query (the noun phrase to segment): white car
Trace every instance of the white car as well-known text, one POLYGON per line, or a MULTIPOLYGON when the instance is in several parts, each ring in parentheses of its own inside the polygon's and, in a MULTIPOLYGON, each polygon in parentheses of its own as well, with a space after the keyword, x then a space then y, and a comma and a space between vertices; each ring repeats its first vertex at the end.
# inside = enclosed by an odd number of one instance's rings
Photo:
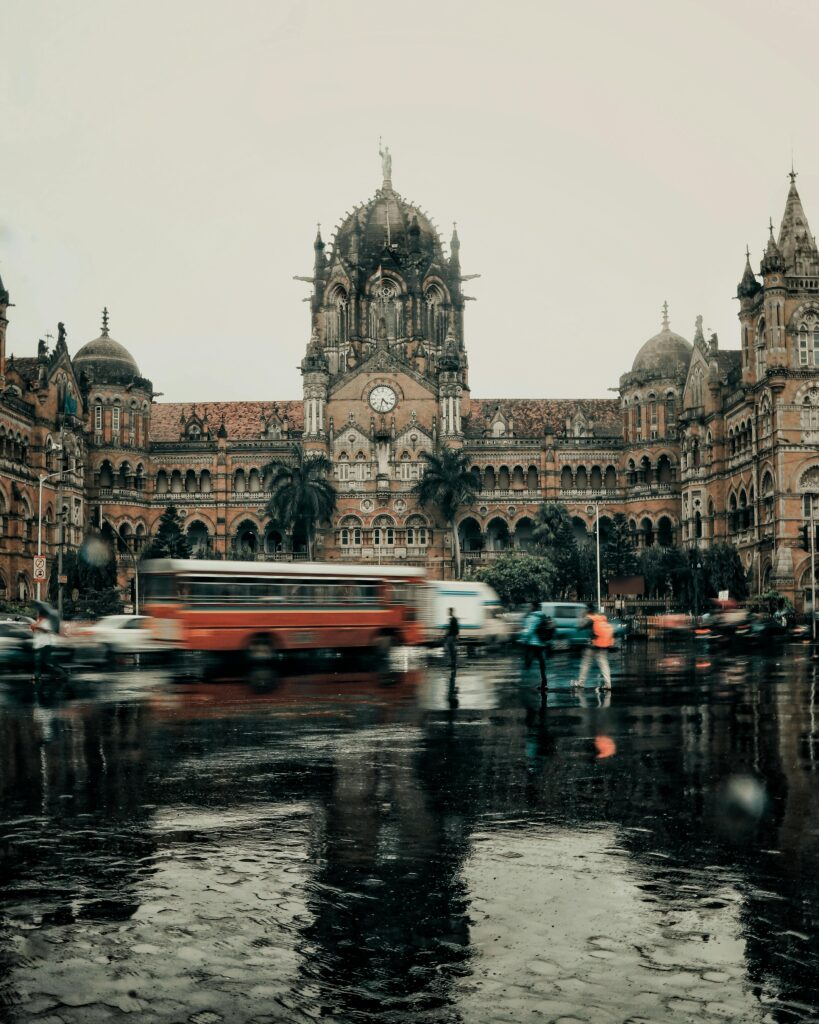
POLYGON ((110 657, 121 655, 130 655, 155 653, 163 648, 157 640, 151 619, 147 616, 118 614, 104 617, 87 629, 84 639, 97 649, 101 656, 110 657))

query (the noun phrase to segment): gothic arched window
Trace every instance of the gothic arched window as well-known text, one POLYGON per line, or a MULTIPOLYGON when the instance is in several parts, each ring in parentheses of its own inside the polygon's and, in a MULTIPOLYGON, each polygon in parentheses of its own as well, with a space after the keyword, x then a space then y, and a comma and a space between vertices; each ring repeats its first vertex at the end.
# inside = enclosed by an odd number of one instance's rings
POLYGON ((804 397, 801 409, 800 422, 803 443, 819 440, 819 388, 813 386, 804 397))
POLYGON ((819 317, 814 311, 810 310, 804 314, 804 318, 799 325, 797 334, 798 340, 798 361, 800 366, 808 366, 819 365, 819 317))
POLYGON ((445 303, 445 297, 440 287, 435 284, 431 284, 424 293, 424 299, 426 315, 426 336, 429 342, 441 345, 445 342, 447 330, 445 303))

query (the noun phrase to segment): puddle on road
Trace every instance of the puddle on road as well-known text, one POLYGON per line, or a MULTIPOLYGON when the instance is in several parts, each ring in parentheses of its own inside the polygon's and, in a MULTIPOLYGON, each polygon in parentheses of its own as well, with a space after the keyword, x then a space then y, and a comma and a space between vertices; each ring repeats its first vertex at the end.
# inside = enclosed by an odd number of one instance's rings
POLYGON ((255 692, 239 684, 173 686, 159 675, 127 673, 40 698, 3 685, 0 694, 0 1019, 70 1024, 132 1019, 200 1024, 241 1021, 508 1022, 807 1021, 819 1018, 819 876, 817 686, 812 663, 785 655, 700 668, 704 653, 647 651, 618 664, 612 694, 570 689, 571 659, 554 659, 546 701, 512 658, 479 659, 462 665, 454 688, 440 665, 377 676, 300 677, 255 692))

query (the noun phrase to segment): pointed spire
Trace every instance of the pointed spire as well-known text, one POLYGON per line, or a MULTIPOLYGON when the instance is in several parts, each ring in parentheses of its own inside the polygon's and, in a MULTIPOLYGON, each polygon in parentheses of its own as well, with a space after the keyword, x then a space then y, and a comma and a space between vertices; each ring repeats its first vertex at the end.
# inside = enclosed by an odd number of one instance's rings
POLYGON ((9 294, 3 285, 2 276, 0 276, 0 304, 7 305, 9 304, 9 294))
POLYGON ((321 227, 320 222, 317 225, 317 231, 316 236, 314 242, 314 249, 318 250, 322 250, 326 247, 321 235, 321 227))
POLYGON ((663 304, 662 330, 666 331, 670 330, 669 313, 669 305, 666 299, 663 304))
POLYGON ((788 176, 790 180, 788 194, 779 233, 778 244, 786 269, 790 270, 794 268, 796 251, 808 249, 815 253, 815 245, 795 182, 798 173, 792 167, 788 176))
POLYGON ((697 315, 695 322, 694 344, 698 343, 704 345, 705 341, 703 331, 703 319, 702 315, 697 315))
POLYGON ((742 277, 737 288, 737 296, 739 299, 746 298, 751 298, 762 288, 757 280, 750 263, 750 250, 746 243, 746 261, 742 277))
POLYGON ((109 314, 107 308, 108 307, 104 307, 102 313, 102 328, 101 335, 104 337, 108 337, 109 333, 109 314))
POLYGON ((773 223, 771 218, 769 218, 769 237, 763 258, 761 262, 760 270, 763 276, 775 272, 780 272, 784 270, 784 262, 782 254, 773 234, 773 223))

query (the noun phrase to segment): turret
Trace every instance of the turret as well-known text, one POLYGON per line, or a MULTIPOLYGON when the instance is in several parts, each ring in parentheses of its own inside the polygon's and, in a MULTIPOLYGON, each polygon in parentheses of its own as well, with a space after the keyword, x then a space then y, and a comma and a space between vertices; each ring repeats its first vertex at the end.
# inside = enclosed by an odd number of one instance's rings
POLYGON ((8 292, 3 285, 2 278, 0 278, 0 390, 5 386, 6 333, 8 321, 6 315, 7 309, 10 304, 8 292))
POLYGON ((457 225, 453 222, 453 230, 450 243, 450 268, 454 275, 460 276, 460 258, 459 253, 460 247, 460 243, 457 231, 457 225))
POLYGON ((304 420, 304 439, 324 437, 326 433, 325 412, 329 379, 329 371, 328 362, 320 343, 317 331, 314 327, 306 354, 301 363, 301 370, 303 378, 304 420))
POLYGON ((737 297, 741 300, 752 300, 762 288, 753 271, 750 262, 750 251, 746 246, 746 261, 742 277, 737 288, 737 297))

